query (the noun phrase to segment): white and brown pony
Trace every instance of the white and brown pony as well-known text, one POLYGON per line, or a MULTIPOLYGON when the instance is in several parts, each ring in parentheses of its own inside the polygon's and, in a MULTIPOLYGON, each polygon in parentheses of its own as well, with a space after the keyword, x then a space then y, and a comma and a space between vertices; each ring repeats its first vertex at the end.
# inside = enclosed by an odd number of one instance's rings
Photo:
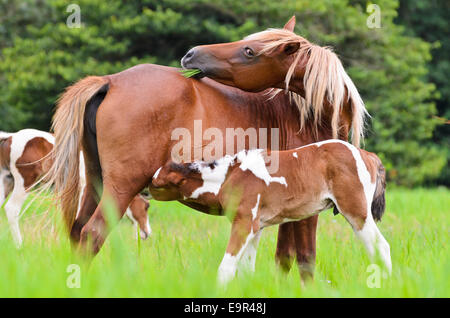
POLYGON ((173 193, 177 192, 179 199, 217 207, 217 211, 227 211, 231 216, 232 225, 230 238, 225 255, 219 268, 219 279, 223 284, 234 277, 238 264, 242 263, 254 271, 257 246, 261 232, 265 227, 307 218, 334 206, 348 221, 357 235, 363 242, 372 258, 377 250, 390 273, 391 269, 390 247, 375 224, 375 220, 380 220, 385 208, 385 170, 380 160, 375 154, 359 149, 348 143, 340 140, 328 140, 287 151, 273 152, 269 155, 279 155, 279 168, 277 172, 270 174, 266 163, 268 159, 266 151, 260 149, 244 150, 233 156, 226 156, 218 160, 210 162, 177 163, 169 162, 160 170, 153 180, 153 186, 165 188, 173 193))
MULTIPOLYGON (((10 193, 11 195, 5 206, 6 213, 14 240, 18 246, 22 246, 22 237, 19 226, 20 211, 25 201, 29 194, 29 191, 42 175, 48 171, 51 165, 48 155, 53 148, 54 141, 54 137, 49 133, 33 129, 26 129, 13 133, 0 132, 0 208, 10 193)), ((148 206, 148 202, 138 194, 132 201, 126 212, 127 215, 140 229, 141 238, 146 239, 151 232, 147 214, 148 206)), ((80 178, 83 191, 85 187, 85 173, 84 162, 81 157, 80 164, 80 178)))

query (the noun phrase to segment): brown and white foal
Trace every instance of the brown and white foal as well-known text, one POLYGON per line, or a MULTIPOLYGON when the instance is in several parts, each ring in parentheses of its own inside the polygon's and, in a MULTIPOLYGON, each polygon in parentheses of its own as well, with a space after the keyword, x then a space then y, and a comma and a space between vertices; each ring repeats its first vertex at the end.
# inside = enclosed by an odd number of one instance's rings
POLYGON ((375 154, 359 149, 348 143, 340 140, 327 140, 291 150, 277 152, 279 156, 279 169, 272 176, 267 169, 267 153, 260 149, 242 151, 233 156, 227 156, 212 162, 175 163, 170 161, 156 173, 152 182, 155 187, 164 187, 178 194, 180 199, 217 207, 219 211, 233 210, 231 235, 225 255, 219 268, 219 281, 224 283, 234 277, 239 262, 243 262, 254 271, 257 244, 262 229, 268 226, 306 218, 334 206, 346 219, 350 223, 356 234, 364 243, 371 257, 377 249, 389 272, 391 271, 390 247, 378 229, 374 220, 380 220, 385 208, 385 170, 380 160, 375 154))
MULTIPOLYGON (((5 206, 6 213, 14 240, 18 246, 22 246, 22 237, 20 232, 19 223, 20 210, 28 195, 28 191, 43 174, 49 170, 51 164, 50 160, 45 160, 47 155, 53 149, 54 141, 54 137, 49 133, 33 129, 26 129, 13 133, 0 132, 0 208, 10 193, 12 194, 5 206)), ((148 202, 139 195, 134 198, 126 212, 127 215, 136 226, 139 226, 141 238, 145 239, 151 234, 151 229, 149 224, 147 211, 149 206, 148 202)), ((82 187, 82 191, 84 191, 85 181, 85 177, 83 156, 81 154, 80 159, 80 175, 82 187)))

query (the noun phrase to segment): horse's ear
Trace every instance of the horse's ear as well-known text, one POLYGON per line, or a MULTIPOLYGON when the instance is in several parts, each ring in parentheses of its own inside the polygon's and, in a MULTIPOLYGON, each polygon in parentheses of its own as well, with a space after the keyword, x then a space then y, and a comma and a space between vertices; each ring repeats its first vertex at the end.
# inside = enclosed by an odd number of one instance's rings
POLYGON ((295 15, 291 17, 289 21, 285 24, 284 29, 288 30, 292 32, 294 32, 295 24, 296 24, 296 20, 295 15))
POLYGON ((289 55, 296 53, 299 49, 300 47, 300 43, 298 42, 293 42, 291 43, 286 43, 281 46, 281 50, 284 54, 289 55))

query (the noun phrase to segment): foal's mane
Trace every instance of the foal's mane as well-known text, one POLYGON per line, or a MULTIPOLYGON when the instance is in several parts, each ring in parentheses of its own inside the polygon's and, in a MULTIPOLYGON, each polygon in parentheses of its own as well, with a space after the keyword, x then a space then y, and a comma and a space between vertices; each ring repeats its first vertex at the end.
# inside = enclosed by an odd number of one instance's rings
POLYGON ((178 172, 185 176, 186 176, 193 172, 199 172, 198 168, 194 166, 190 163, 189 164, 183 163, 170 162, 170 167, 171 171, 178 172))
MULTIPOLYGON (((322 47, 311 43, 302 37, 292 32, 285 29, 269 29, 267 30, 253 34, 245 38, 248 40, 257 40, 262 41, 264 45, 262 49, 258 54, 269 54, 273 52, 281 45, 285 44, 298 43, 300 46, 299 50, 295 53, 293 61, 289 68, 285 78, 286 89, 287 91, 296 67, 307 59, 303 81, 305 96, 304 98, 296 93, 291 94, 299 109, 300 115, 300 126, 302 130, 310 115, 314 114, 314 124, 317 129, 323 110, 324 97, 329 102, 333 109, 331 126, 334 139, 338 137, 338 131, 339 115, 345 99, 346 95, 352 106, 352 140, 354 145, 359 146, 361 140, 364 136, 364 119, 368 115, 363 102, 354 84, 344 69, 341 62, 335 53, 328 47, 322 47)), ((277 94, 283 90, 274 90, 272 94, 277 94)))

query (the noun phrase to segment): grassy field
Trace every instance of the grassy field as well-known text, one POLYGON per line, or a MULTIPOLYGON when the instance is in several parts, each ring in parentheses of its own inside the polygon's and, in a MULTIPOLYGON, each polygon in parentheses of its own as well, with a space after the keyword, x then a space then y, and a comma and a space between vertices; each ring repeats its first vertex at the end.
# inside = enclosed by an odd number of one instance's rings
POLYGON ((276 241, 276 227, 266 229, 262 236, 256 263, 256 273, 238 277, 225 289, 216 286, 216 272, 224 253, 229 234, 230 224, 226 218, 203 215, 176 203, 153 202, 149 211, 153 234, 147 241, 138 242, 130 222, 123 220, 110 236, 100 254, 88 265, 71 252, 70 246, 57 213, 40 208, 40 212, 28 212, 21 218, 21 227, 24 238, 24 246, 20 251, 14 247, 5 215, 2 210, 0 221, 0 297, 450 297, 450 258, 448 252, 450 221, 450 191, 446 189, 421 189, 409 190, 388 188, 387 209, 383 220, 379 225, 381 231, 391 246, 393 272, 390 278, 381 278, 379 288, 369 288, 367 281, 372 272, 366 272, 370 262, 363 247, 341 215, 333 216, 330 210, 322 213, 319 219, 316 275, 314 281, 302 287, 299 282, 299 275, 296 266, 287 276, 275 269, 274 256, 276 241), (69 288, 72 276, 67 271, 70 264, 80 264, 81 288, 69 288))

